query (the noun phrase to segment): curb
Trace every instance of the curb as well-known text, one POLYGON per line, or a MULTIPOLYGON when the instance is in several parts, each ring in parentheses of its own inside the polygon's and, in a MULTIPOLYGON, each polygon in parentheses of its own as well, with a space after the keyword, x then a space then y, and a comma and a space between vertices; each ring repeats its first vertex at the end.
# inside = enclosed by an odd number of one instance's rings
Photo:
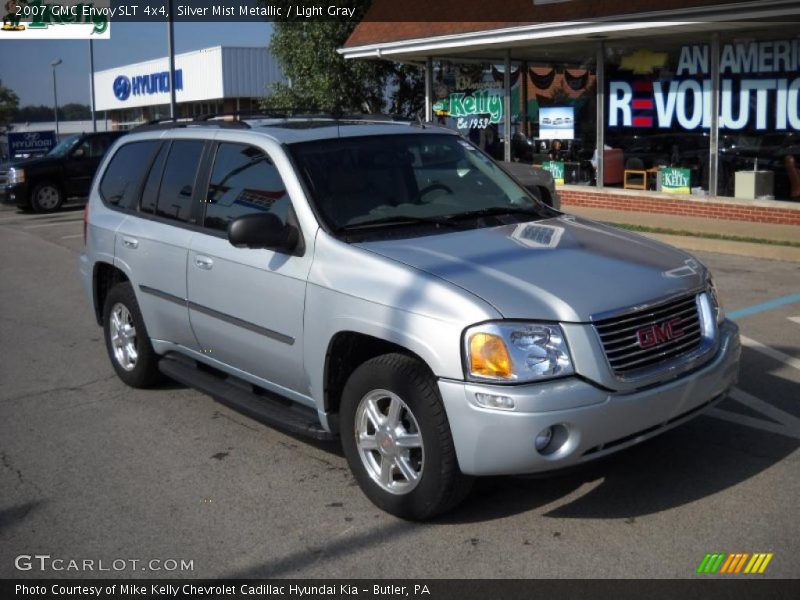
POLYGON ((672 245, 685 250, 722 253, 757 258, 795 262, 800 263, 800 248, 767 244, 721 240, 708 238, 640 232, 635 232, 640 235, 672 245))

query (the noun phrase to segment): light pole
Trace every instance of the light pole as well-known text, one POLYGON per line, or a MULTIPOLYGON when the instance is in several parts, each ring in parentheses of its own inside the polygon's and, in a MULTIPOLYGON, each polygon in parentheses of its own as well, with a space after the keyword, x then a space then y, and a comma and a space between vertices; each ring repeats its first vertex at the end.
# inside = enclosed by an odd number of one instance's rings
POLYGON ((59 141, 59 133, 58 110, 57 90, 56 81, 56 67, 62 63, 62 59, 58 59, 51 62, 53 77, 54 106, 55 128, 56 143, 59 141))

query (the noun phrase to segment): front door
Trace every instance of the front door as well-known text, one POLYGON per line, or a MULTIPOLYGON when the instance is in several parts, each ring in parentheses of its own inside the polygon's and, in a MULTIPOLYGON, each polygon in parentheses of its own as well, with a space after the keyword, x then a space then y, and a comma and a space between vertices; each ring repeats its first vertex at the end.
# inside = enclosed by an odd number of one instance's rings
POLYGON ((204 233, 197 233, 192 239, 189 251, 187 277, 190 319, 203 353, 215 360, 275 384, 272 391, 290 390, 305 396, 309 395, 309 383, 303 373, 302 330, 306 282, 311 263, 311 251, 300 257, 263 249, 236 248, 227 241, 227 224, 234 218, 257 212, 273 212, 285 222, 290 219, 291 204, 282 179, 266 151, 250 145, 224 142, 217 146, 205 203, 203 221, 204 233))

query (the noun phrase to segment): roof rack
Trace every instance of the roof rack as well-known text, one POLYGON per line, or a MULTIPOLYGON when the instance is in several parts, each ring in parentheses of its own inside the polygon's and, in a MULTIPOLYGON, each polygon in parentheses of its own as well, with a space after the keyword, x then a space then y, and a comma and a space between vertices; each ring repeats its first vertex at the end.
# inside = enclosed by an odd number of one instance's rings
POLYGON ((131 131, 144 131, 166 129, 200 127, 241 128, 251 128, 246 120, 287 120, 291 119, 304 120, 324 120, 370 122, 383 123, 390 122, 415 123, 413 119, 391 114, 345 113, 340 111, 322 112, 295 108, 245 112, 235 111, 231 112, 209 113, 187 118, 168 118, 151 120, 131 129, 131 131))

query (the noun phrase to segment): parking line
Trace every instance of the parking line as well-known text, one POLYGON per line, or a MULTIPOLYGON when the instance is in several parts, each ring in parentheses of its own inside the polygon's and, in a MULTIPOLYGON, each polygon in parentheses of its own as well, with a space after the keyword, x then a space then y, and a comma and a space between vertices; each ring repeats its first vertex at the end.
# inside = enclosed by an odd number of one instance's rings
POLYGON ((57 226, 74 223, 79 223, 83 219, 73 219, 69 220, 65 220, 34 225, 30 225, 23 227, 26 229, 35 229, 49 227, 57 226))
POLYGON ((737 387, 731 391, 730 397, 740 403, 754 410, 763 414, 771 419, 780 423, 793 430, 800 436, 800 419, 794 415, 782 410, 767 402, 737 387))
POLYGON ((83 233, 77 233, 79 234, 75 234, 63 236, 62 235, 60 239, 64 240, 69 239, 79 238, 83 236, 83 233))
POLYGON ((709 416, 749 427, 798 439, 800 439, 800 435, 796 432, 776 423, 732 412, 714 407, 704 413, 709 416))
POLYGON ((793 317, 788 317, 788 320, 800 325, 800 316, 795 316, 793 317))
POLYGON ((800 371, 800 359, 795 358, 781 352, 750 338, 740 334, 740 340, 742 345, 759 352, 776 360, 794 368, 800 371))
POLYGON ((800 302, 800 294, 794 294, 775 299, 727 313, 728 318, 735 319, 775 309, 786 305, 800 302))

